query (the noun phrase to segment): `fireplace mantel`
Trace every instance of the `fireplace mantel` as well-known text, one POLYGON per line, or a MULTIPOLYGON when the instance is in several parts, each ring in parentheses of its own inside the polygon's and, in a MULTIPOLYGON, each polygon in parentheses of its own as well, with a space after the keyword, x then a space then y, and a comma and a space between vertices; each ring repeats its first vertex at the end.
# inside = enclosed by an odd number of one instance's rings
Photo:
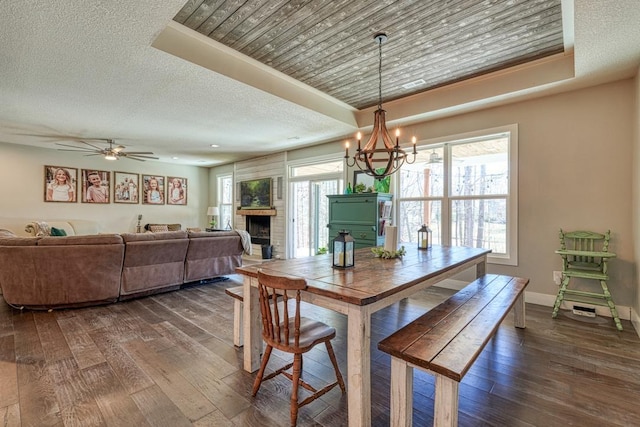
POLYGON ((276 209, 241 209, 237 210, 238 215, 247 216, 276 216, 277 212, 276 209))

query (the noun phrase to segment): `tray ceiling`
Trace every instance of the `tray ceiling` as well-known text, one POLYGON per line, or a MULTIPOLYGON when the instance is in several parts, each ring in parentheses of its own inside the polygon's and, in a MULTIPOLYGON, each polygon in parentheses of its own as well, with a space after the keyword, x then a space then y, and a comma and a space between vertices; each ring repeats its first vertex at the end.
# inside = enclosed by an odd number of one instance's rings
POLYGON ((419 1, 341 0, 285 1, 189 0, 173 19, 183 25, 358 109, 369 107, 378 103, 378 47, 372 36, 383 31, 390 37, 382 47, 382 88, 383 102, 396 99, 558 53, 563 51, 561 0, 497 0, 419 1))

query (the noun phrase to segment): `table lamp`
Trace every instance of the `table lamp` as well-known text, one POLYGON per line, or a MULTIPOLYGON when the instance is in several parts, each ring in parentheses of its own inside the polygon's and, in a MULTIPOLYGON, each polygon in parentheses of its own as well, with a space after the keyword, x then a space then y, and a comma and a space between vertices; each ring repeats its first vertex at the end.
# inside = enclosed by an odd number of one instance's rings
POLYGON ((212 228, 216 226, 217 222, 216 219, 219 215, 219 208, 216 206, 212 207, 208 207, 207 211, 207 215, 211 217, 210 224, 212 228))

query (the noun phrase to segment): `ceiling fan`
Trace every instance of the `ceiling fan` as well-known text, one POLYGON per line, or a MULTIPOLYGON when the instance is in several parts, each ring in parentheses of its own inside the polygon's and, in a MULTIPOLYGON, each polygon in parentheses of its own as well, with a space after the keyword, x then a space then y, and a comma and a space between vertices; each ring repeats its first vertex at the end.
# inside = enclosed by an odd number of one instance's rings
POLYGON ((429 158, 428 164, 438 163, 442 163, 443 162, 443 158, 433 149, 432 153, 430 153, 429 158))
POLYGON ((114 145, 114 141, 111 139, 97 139, 95 140, 106 141, 109 145, 108 147, 102 148, 83 140, 78 140, 78 142, 88 145, 85 147, 60 143, 56 143, 56 145, 73 148, 74 149, 64 148, 58 150, 63 151, 74 151, 91 153, 84 156, 91 156, 102 155, 107 160, 117 160, 122 157, 129 158, 140 161, 145 161, 145 159, 159 159, 158 157, 154 157, 152 152, 128 152, 124 151, 125 147, 121 145, 114 145))

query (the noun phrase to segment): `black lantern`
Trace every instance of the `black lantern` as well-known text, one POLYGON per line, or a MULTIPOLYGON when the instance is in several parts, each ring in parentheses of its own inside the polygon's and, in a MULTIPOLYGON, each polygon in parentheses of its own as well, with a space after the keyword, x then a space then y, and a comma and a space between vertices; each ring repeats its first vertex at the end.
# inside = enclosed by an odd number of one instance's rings
POLYGON ((421 228, 418 231, 418 249, 426 250, 432 247, 432 231, 427 225, 423 224, 421 228))
POLYGON ((340 230, 338 236, 335 237, 333 241, 333 268, 349 268, 354 266, 354 239, 347 230, 340 230))

